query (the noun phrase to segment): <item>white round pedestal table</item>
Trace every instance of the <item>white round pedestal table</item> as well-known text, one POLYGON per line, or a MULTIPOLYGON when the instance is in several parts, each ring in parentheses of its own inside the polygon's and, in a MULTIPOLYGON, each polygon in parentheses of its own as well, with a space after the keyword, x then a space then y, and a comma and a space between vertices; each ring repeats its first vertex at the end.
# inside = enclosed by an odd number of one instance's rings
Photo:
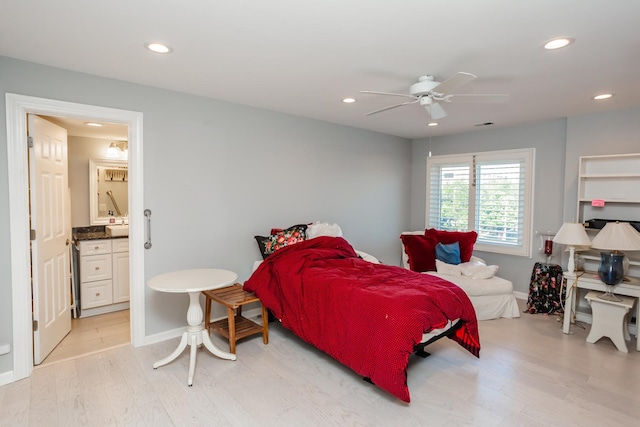
POLYGON ((169 355, 153 364, 154 369, 167 364, 174 360, 183 352, 187 345, 191 346, 190 353, 189 371, 187 384, 192 387, 194 374, 197 348, 201 344, 213 354, 223 359, 236 360, 236 355, 221 350, 214 345, 204 327, 202 309, 200 305, 199 298, 202 291, 221 288, 237 282, 237 274, 228 270, 216 269, 192 269, 171 272, 159 275, 150 279, 146 284, 152 289, 160 292, 175 293, 188 293, 190 300, 187 316, 188 325, 177 348, 169 355))

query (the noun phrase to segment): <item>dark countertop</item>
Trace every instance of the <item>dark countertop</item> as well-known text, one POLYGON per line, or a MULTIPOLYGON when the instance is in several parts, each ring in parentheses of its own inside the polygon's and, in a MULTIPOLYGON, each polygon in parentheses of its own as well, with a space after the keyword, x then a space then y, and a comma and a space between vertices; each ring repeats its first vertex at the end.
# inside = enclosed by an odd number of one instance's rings
POLYGON ((106 226, 90 226, 86 227, 78 227, 72 228, 72 236, 75 243, 82 241, 90 240, 109 239, 113 239, 128 238, 128 236, 112 236, 106 233, 106 226))

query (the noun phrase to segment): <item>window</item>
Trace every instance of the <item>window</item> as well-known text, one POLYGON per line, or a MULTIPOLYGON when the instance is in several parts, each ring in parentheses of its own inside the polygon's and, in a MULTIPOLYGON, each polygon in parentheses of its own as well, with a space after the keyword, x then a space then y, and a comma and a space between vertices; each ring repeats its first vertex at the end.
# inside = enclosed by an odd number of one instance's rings
POLYGON ((474 230, 479 234, 475 249, 482 251, 529 256, 531 251, 531 225, 534 149, 525 149, 457 155, 435 156, 427 159, 427 223, 429 228, 454 231, 459 230, 463 231, 474 230))

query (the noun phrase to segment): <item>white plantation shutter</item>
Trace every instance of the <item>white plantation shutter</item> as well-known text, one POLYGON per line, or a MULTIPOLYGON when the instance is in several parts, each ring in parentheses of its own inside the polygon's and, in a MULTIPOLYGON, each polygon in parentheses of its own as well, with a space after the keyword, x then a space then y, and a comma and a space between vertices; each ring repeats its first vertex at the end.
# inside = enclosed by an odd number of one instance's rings
POLYGON ((427 159, 427 221, 428 227, 442 230, 463 231, 475 230, 479 235, 474 249, 485 251, 529 256, 531 248, 531 222, 534 149, 528 149, 446 156, 435 156, 427 159))
POLYGON ((430 178, 429 182, 430 188, 429 194, 431 209, 429 213, 429 224, 430 228, 453 231, 458 230, 467 230, 469 227, 469 207, 470 165, 463 163, 459 164, 445 164, 432 167, 430 171, 430 178))
POLYGON ((476 193, 476 228, 479 242, 491 244, 520 245, 523 241, 525 180, 523 162, 504 161, 506 162, 488 162, 478 163, 476 167, 477 174, 476 193))

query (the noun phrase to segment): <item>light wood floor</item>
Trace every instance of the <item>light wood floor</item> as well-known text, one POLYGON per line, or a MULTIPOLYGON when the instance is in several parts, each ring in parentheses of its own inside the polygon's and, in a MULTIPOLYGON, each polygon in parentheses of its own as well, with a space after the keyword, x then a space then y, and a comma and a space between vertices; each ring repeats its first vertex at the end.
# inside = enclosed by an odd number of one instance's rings
MULTIPOLYGON (((238 361, 221 360, 199 349, 193 387, 187 387, 188 352, 169 364, 153 371, 152 363, 170 353, 179 344, 177 339, 135 349, 131 345, 35 369, 30 378, 0 388, 0 425, 69 426, 77 425, 222 426, 527 426, 637 426, 640 418, 640 352, 635 351, 635 337, 629 354, 619 353, 607 338, 591 345, 584 341, 589 330, 573 327, 573 335, 564 335, 555 316, 522 314, 521 319, 480 321, 482 349, 480 359, 476 359, 452 341, 444 339, 428 346, 433 355, 424 360, 412 355, 408 370, 408 380, 412 401, 406 404, 362 380, 350 370, 296 338, 277 324, 271 324, 270 343, 264 346, 259 335, 240 342, 237 348, 238 361)), ((227 350, 225 341, 212 334, 215 343, 227 350)))
POLYGON ((121 310, 115 312, 94 316, 76 319, 72 319, 72 327, 71 331, 63 340, 45 359, 40 366, 55 363, 82 355, 86 355, 103 351, 118 346, 130 343, 130 310, 121 310))

